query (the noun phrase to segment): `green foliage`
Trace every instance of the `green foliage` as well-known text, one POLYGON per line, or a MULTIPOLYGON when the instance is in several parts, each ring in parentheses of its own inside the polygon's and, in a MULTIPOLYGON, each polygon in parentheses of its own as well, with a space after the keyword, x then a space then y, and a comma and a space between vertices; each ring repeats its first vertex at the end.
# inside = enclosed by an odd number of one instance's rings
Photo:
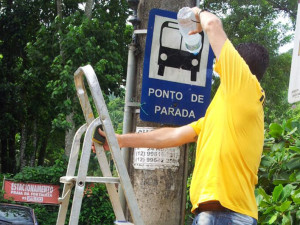
MULTIPOLYGON (((127 54, 125 46, 130 42, 130 32, 126 31, 131 28, 125 25, 125 19, 128 14, 125 1, 111 1, 105 3, 101 2, 95 5, 93 12, 93 18, 90 20, 84 17, 82 12, 78 11, 71 15, 62 19, 57 19, 54 26, 62 28, 56 34, 57 38, 60 42, 60 54, 55 56, 50 66, 51 67, 52 79, 48 83, 46 88, 52 92, 51 97, 59 101, 56 107, 59 113, 68 114, 74 110, 74 104, 75 90, 73 78, 73 74, 79 66, 90 64, 92 65, 98 77, 102 90, 107 95, 113 93, 119 95, 121 90, 119 87, 123 84, 125 75, 127 54), (123 5, 121 7, 117 3, 123 5)), ((76 110, 80 112, 81 108, 76 110)), ((47 52, 42 53, 47 54, 47 52)))
MULTIPOLYGON (((0 122, 1 126, 6 128, 1 131, 1 142, 10 141, 10 145, 1 147, 3 152, 11 152, 9 156, 3 154, 2 161, 2 168, 3 172, 13 172, 17 161, 12 156, 17 155, 15 147, 12 143, 16 133, 20 132, 20 128, 26 123, 30 128, 34 120, 31 114, 37 114, 39 107, 34 107, 39 105, 34 97, 38 91, 40 93, 44 86, 39 86, 33 74, 28 72, 31 64, 27 58, 25 48, 26 44, 35 39, 35 34, 39 28, 41 23, 46 24, 54 17, 55 9, 55 2, 42 0, 36 1, 28 1, 18 0, 14 1, 1 1, 0 22, 1 29, 0 36, 0 54, 2 55, 0 77, 0 105, 2 105, 0 112, 0 122), (37 88, 33 85, 37 84, 37 88)), ((40 118, 45 117, 41 113, 40 118)))
POLYGON ((194 216, 191 212, 192 206, 190 199, 190 187, 192 178, 191 174, 188 178, 187 182, 186 197, 187 195, 186 199, 185 214, 185 225, 189 225, 192 224, 192 223, 194 216))
POLYGON ((41 225, 51 225, 56 224, 57 217, 58 213, 58 206, 56 205, 49 205, 33 204, 28 205, 33 208, 35 213, 37 217, 38 223, 41 225))
POLYGON ((286 110, 290 108, 290 106, 287 101, 287 93, 289 82, 290 69, 291 65, 291 60, 292 56, 290 52, 272 57, 271 59, 269 68, 262 81, 262 85, 265 90, 266 94, 265 111, 265 120, 267 124, 280 121, 284 118, 288 118, 292 116, 290 110, 286 110))
POLYGON ((274 1, 263 0, 265 1, 257 0, 250 1, 240 0, 223 1, 215 0, 205 0, 201 6, 210 9, 223 19, 224 28, 230 40, 235 44, 243 42, 255 42, 260 43, 267 47, 272 53, 277 52, 279 46, 285 44, 291 38, 285 33, 293 28, 291 24, 288 26, 282 24, 275 21, 277 19, 279 11, 288 16, 293 17, 289 12, 297 12, 292 6, 292 5, 296 6, 296 2, 286 8, 282 7, 280 9, 274 5, 274 1), (288 13, 285 9, 289 9, 288 13))
POLYGON ((4 178, 7 179, 11 179, 12 175, 13 174, 4 174, 0 173, 0 188, 1 186, 0 193, 0 202, 6 202, 9 200, 4 199, 4 193, 5 193, 3 189, 3 184, 4 178))
POLYGON ((108 99, 107 106, 109 112, 110 118, 112 122, 115 132, 120 134, 122 133, 123 125, 124 106, 125 102, 124 103, 124 98, 118 97, 113 96, 115 95, 110 95, 108 99))
POLYGON ((259 208, 259 224, 300 224, 300 151, 300 124, 297 119, 284 120, 282 124, 275 123, 271 123, 265 140, 264 151, 259 171, 259 186, 256 190, 256 197, 259 208))
POLYGON ((65 175, 67 162, 66 159, 57 159, 54 165, 53 166, 45 167, 40 166, 34 167, 24 167, 22 171, 16 174, 13 178, 15 181, 24 182, 35 182, 44 183, 55 184, 59 184, 59 179, 60 177, 65 175))
POLYGON ((126 71, 127 45, 131 41, 132 27, 125 23, 128 16, 128 6, 126 0, 100 1, 95 1, 91 19, 87 19, 83 10, 77 6, 82 1, 74 0, 63 1, 62 17, 57 17, 56 1, 34 0, 25 1, 17 0, 15 1, 1 1, 0 24, 3 29, 0 33, 0 63, 1 67, 0 86, 0 102, 2 106, 0 110, 0 126, 7 128, 0 130, 3 153, 1 159, 2 172, 13 172, 17 160, 28 162, 38 162, 38 166, 53 161, 53 155, 59 155, 64 147, 64 132, 70 128, 72 124, 66 121, 66 116, 73 112, 76 127, 82 124, 84 120, 76 95, 73 78, 74 73, 78 67, 88 64, 92 65, 98 77, 102 89, 107 95, 114 93, 118 96, 123 95, 120 86, 124 84, 126 71), (23 143, 25 158, 19 159, 21 147, 23 143), (20 137, 17 143, 12 144, 16 135, 20 137), (38 156, 38 160, 33 159, 38 156))
POLYGON ((260 187, 256 191, 257 201, 259 206, 259 210, 261 214, 259 218, 260 224, 281 224, 285 225, 292 224, 298 224, 300 218, 296 215, 300 213, 299 202, 299 195, 300 189, 295 191, 296 187, 297 186, 289 184, 285 186, 281 184, 274 188, 273 192, 269 196, 264 189, 260 187))
POLYGON ((113 224, 114 219, 115 221, 115 217, 108 195, 105 186, 102 184, 98 184, 93 187, 91 187, 91 195, 87 194, 83 199, 82 208, 80 215, 79 222, 79 224, 84 225, 91 224, 91 225, 95 224, 108 225, 113 224))

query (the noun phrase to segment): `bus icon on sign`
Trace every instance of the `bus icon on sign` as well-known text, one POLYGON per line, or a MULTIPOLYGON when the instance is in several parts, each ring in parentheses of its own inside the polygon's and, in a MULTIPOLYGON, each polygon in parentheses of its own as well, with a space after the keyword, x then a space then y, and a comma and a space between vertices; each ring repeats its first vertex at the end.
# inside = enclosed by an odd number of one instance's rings
POLYGON ((159 48, 158 61, 158 76, 164 76, 165 67, 169 67, 181 69, 186 70, 191 72, 190 81, 195 82, 197 79, 197 72, 199 72, 199 65, 201 57, 201 54, 203 46, 203 32, 199 34, 202 36, 202 47, 197 55, 191 54, 193 53, 188 52, 183 41, 183 38, 179 31, 178 23, 171 21, 165 21, 161 26, 160 32, 159 43, 160 44, 159 48), (173 41, 169 40, 179 40, 179 42, 173 41), (176 38, 173 36, 179 36, 176 38))

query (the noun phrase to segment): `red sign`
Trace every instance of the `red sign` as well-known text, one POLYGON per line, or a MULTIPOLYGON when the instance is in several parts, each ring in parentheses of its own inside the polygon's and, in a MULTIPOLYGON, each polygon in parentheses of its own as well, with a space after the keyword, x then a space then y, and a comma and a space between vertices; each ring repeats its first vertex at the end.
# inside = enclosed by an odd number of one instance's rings
POLYGON ((5 199, 12 200, 20 202, 29 202, 45 204, 60 204, 58 203, 59 193, 59 185, 38 184, 34 183, 19 183, 5 180, 4 187, 5 192, 4 197, 5 199))

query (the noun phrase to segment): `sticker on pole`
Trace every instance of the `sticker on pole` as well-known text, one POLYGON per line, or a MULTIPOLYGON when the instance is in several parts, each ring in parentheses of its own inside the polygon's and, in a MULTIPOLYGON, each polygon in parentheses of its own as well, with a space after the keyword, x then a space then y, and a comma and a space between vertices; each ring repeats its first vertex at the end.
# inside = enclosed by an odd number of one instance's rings
MULTIPOLYGON (((180 155, 180 148, 178 147, 173 147, 171 148, 158 149, 150 148, 136 148, 134 149, 133 160, 133 167, 136 169, 148 170, 163 169, 171 169, 175 170, 178 169, 179 165, 180 155)), ((154 128, 148 127, 137 127, 136 131, 137 133, 141 133, 148 132, 154 130, 154 128)))
POLYGON ((143 78, 140 116, 141 120, 166 124, 181 125, 187 124, 198 119, 203 116, 210 102, 210 97, 212 70, 214 55, 210 47, 207 36, 202 32, 200 34, 202 38, 202 46, 198 54, 195 55, 187 51, 178 27, 177 18, 177 13, 153 8, 150 12, 145 51, 143 74, 143 78))
POLYGON ((300 0, 298 2, 298 9, 296 25, 295 35, 293 52, 292 59, 291 69, 289 86, 288 97, 288 102, 290 103, 294 103, 300 101, 300 0))

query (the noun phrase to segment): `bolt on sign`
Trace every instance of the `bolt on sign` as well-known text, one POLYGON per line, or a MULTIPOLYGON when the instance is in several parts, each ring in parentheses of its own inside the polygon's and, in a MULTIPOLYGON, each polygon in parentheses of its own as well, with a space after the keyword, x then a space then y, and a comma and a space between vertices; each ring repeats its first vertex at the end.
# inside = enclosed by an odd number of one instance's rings
POLYGON ((289 86, 288 97, 288 102, 290 103, 294 103, 300 101, 300 0, 298 0, 298 8, 296 26, 294 44, 292 59, 291 70, 289 86))
POLYGON ((161 123, 165 124, 182 125, 187 124, 196 120, 203 116, 210 102, 210 97, 212 70, 214 55, 209 43, 207 36, 202 32, 202 46, 198 54, 189 53, 186 48, 179 30, 177 19, 177 13, 158 9, 152 9, 149 15, 149 19, 146 42, 144 62, 143 75, 140 118, 145 121, 161 123))
POLYGON ((29 202, 33 203, 50 204, 60 204, 58 203, 59 193, 59 185, 42 184, 32 183, 22 183, 5 180, 4 183, 4 192, 5 190, 4 198, 6 199, 15 201, 20 202, 29 202))

